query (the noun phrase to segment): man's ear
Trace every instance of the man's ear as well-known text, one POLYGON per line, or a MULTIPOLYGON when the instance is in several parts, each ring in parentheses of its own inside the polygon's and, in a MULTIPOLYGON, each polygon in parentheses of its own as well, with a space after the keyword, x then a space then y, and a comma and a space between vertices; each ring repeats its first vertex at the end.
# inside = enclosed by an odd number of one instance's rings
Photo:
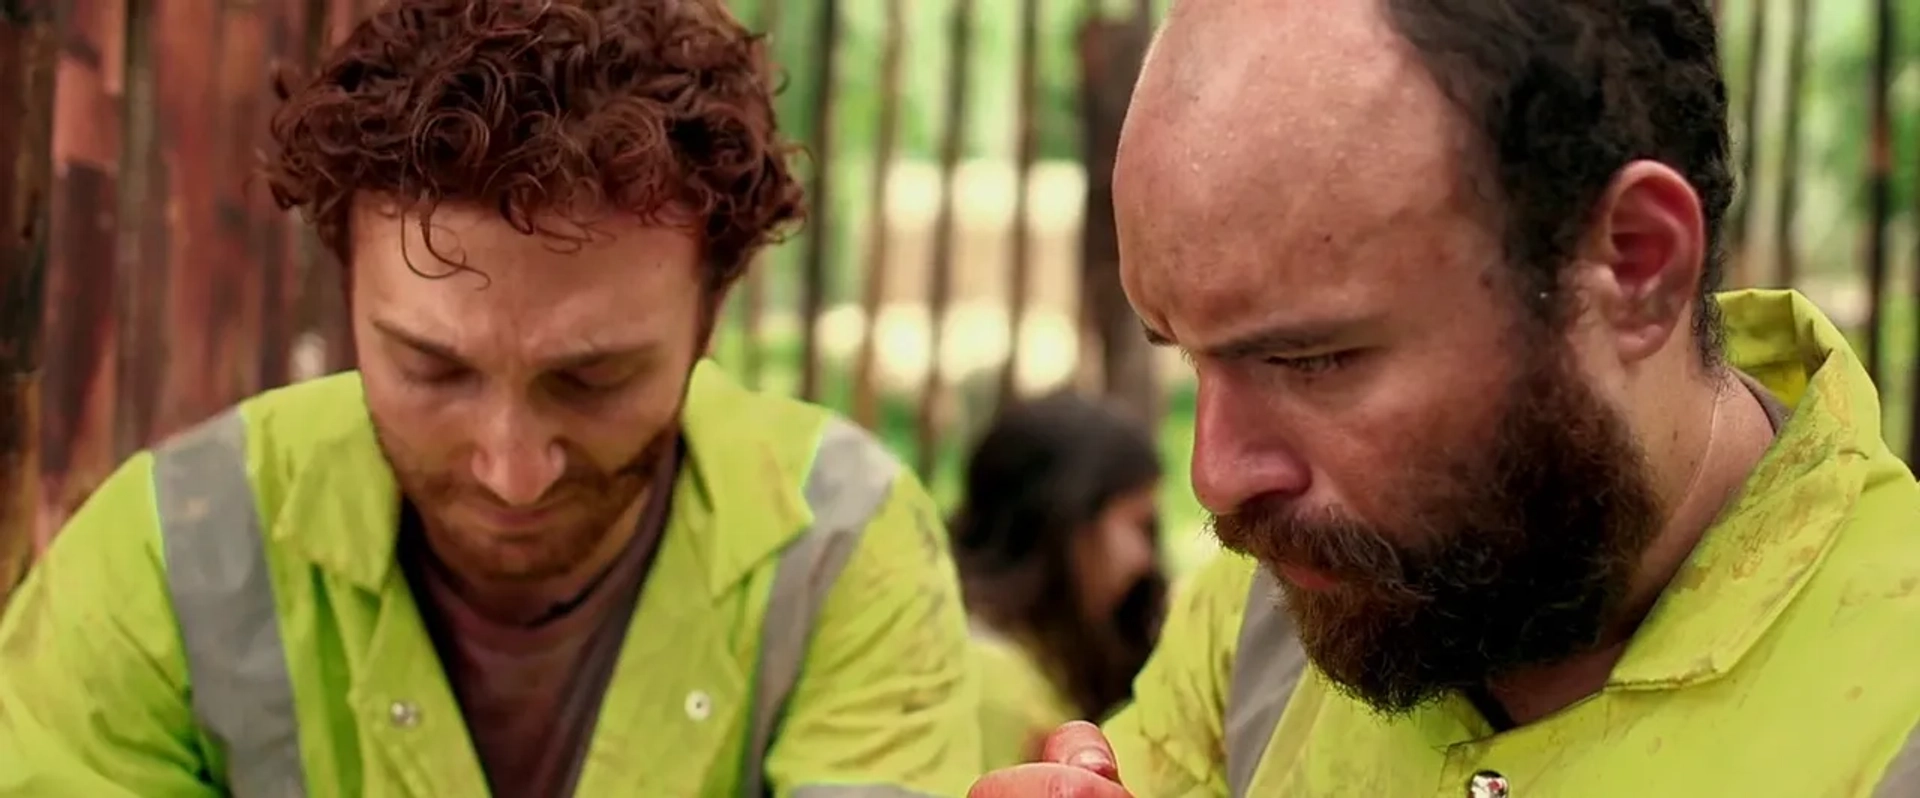
POLYGON ((1662 350, 1677 332, 1685 335, 1703 271, 1707 239, 1699 198, 1687 180, 1672 168, 1656 161, 1642 160, 1623 166, 1596 205, 1592 233, 1584 243, 1580 279, 1583 296, 1604 324, 1622 362, 1637 362, 1662 350))

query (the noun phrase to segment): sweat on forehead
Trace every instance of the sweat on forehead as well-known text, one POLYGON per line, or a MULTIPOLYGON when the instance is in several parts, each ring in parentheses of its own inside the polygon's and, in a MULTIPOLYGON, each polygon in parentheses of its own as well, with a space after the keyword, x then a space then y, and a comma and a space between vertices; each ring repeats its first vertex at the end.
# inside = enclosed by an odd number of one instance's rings
POLYGON ((1374 2, 1301 3, 1290 0, 1190 0, 1177 4, 1150 52, 1137 85, 1121 139, 1117 178, 1131 198, 1184 197, 1228 200, 1231 205, 1365 200, 1385 181, 1414 186, 1445 175, 1470 138, 1459 115, 1406 42, 1395 34, 1374 2), (1329 196, 1327 192, 1349 192, 1360 196, 1329 196))
MULTIPOLYGON (((1464 120, 1407 43, 1394 32, 1377 3, 1276 0, 1185 0, 1177 4, 1152 48, 1135 91, 1120 145, 1115 175, 1115 201, 1125 259, 1167 264, 1210 264, 1270 261, 1281 252, 1303 265, 1335 265, 1376 238, 1412 221, 1465 212, 1461 189, 1471 136, 1464 120)), ((1168 270, 1149 268, 1148 280, 1168 270)))

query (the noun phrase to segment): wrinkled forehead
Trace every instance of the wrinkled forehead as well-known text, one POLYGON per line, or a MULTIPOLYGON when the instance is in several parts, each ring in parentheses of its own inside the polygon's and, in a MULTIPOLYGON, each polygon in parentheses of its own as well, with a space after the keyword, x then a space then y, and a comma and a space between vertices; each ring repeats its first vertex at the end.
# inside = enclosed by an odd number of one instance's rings
POLYGON ((1324 291, 1383 291, 1440 276, 1439 270, 1461 266, 1461 274, 1494 265, 1499 249, 1484 205, 1461 191, 1449 161, 1407 159, 1403 168, 1386 167, 1390 159, 1339 164, 1324 162, 1305 169, 1275 167, 1272 182, 1227 177, 1195 188, 1182 176, 1170 181, 1189 185, 1137 193, 1116 189, 1116 208, 1125 283, 1149 296, 1183 297, 1200 316, 1228 313, 1236 300, 1263 302, 1271 289, 1309 299, 1324 291))
POLYGON ((407 325, 410 331, 469 350, 536 358, 546 351, 572 351, 586 345, 628 345, 675 330, 701 305, 700 246, 692 232, 617 218, 595 220, 590 236, 580 241, 526 234, 486 209, 447 206, 436 209, 426 233, 415 215, 387 213, 371 206, 354 219, 354 278, 356 298, 367 312, 407 325), (470 267, 464 271, 446 261, 470 267))

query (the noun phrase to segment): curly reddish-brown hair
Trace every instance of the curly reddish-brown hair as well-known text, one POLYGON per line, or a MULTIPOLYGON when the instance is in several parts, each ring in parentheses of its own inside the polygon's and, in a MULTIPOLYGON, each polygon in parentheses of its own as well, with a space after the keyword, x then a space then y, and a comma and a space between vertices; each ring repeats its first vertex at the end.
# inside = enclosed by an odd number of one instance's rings
POLYGON ((781 236, 804 216, 803 192, 786 162, 796 148, 779 134, 772 107, 772 77, 763 37, 748 33, 716 0, 393 0, 362 23, 304 80, 279 79, 275 88, 284 102, 274 116, 262 175, 281 208, 299 207, 326 247, 345 263, 349 260, 349 222, 356 197, 374 195, 417 214, 432 249, 430 217, 446 201, 492 207, 520 231, 579 243, 592 233, 590 215, 611 211, 701 221, 712 286, 725 285, 740 275, 755 251, 781 236))

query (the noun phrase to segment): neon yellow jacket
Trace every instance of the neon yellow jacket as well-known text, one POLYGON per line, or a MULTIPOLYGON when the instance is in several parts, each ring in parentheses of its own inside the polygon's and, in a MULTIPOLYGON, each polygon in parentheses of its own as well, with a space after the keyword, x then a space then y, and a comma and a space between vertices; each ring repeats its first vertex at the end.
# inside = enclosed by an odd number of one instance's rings
MULTIPOLYGON (((372 434, 356 374, 308 382, 262 395, 182 438, 127 461, 67 525, 0 618, 0 796, 403 796, 445 798, 487 795, 486 784, 452 694, 393 553, 399 492, 372 434), (244 451, 244 458, 221 459, 222 446, 244 451)), ((863 432, 815 407, 743 390, 705 362, 696 371, 682 423, 689 458, 674 488, 673 512, 593 733, 576 792, 582 796, 729 796, 755 793, 753 782, 778 795, 960 795, 979 771, 978 688, 958 586, 936 511, 920 485, 863 432)))
POLYGON ((974 652, 978 660, 982 687, 981 720, 984 772, 1032 761, 1037 756, 1039 743, 1058 726, 1079 717, 1079 709, 1053 682, 1040 664, 1023 644, 977 622, 974 634, 974 652))
POLYGON ((1737 501, 1708 533, 1637 633, 1602 692, 1536 723, 1498 734, 1463 700, 1444 701, 1401 718, 1385 719, 1338 693, 1303 661, 1284 614, 1274 609, 1271 577, 1237 555, 1221 555, 1179 598, 1155 655, 1136 684, 1136 703, 1107 724, 1125 784, 1142 798, 1213 795, 1445 797, 1479 794, 1571 798, 1622 796, 1920 796, 1920 486, 1882 441, 1876 392, 1841 334, 1806 299, 1787 291, 1747 291, 1723 295, 1731 361, 1794 410, 1737 501))

